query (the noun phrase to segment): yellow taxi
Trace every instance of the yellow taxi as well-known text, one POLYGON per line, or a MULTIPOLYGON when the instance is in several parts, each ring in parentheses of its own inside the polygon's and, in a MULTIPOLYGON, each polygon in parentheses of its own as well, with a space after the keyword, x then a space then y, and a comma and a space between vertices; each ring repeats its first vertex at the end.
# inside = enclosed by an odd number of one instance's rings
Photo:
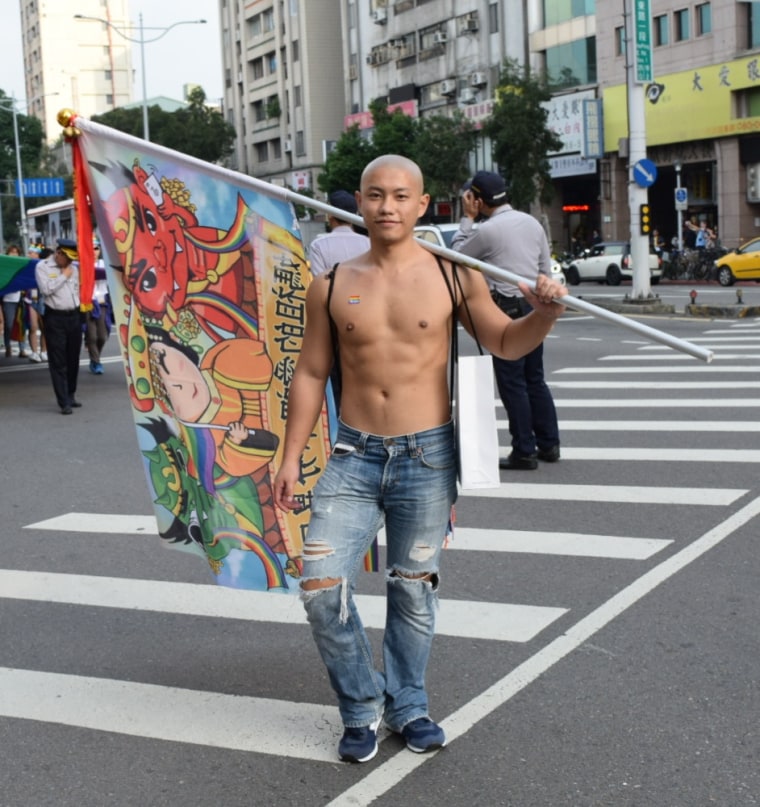
POLYGON ((736 249, 724 255, 715 261, 716 276, 721 286, 732 286, 736 281, 745 280, 760 281, 760 237, 756 237, 745 243, 736 249))

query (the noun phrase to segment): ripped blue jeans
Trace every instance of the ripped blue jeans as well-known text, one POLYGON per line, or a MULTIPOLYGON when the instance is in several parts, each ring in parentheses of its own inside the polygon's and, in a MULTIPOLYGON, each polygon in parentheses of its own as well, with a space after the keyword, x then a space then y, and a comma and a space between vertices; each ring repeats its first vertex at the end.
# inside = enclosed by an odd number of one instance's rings
POLYGON ((303 552, 303 580, 340 580, 339 584, 302 592, 307 618, 337 698, 344 726, 366 726, 383 717, 390 729, 398 731, 414 719, 428 715, 425 675, 434 631, 440 555, 456 493, 456 454, 452 423, 414 434, 386 437, 360 432, 340 422, 336 442, 330 459, 314 491, 311 518, 303 552), (372 651, 354 601, 355 582, 373 538, 384 524, 386 531, 387 552, 386 573, 387 610, 383 650, 383 673, 375 669, 372 651))

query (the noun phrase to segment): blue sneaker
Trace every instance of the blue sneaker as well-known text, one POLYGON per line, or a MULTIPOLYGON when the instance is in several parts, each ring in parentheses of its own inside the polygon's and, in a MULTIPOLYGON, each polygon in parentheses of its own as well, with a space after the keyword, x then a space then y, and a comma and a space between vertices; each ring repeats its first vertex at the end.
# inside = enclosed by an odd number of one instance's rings
POLYGON ((345 727, 344 733, 339 745, 338 751, 340 759, 347 762, 362 763, 371 760, 378 752, 377 736, 376 732, 379 725, 379 721, 368 726, 358 727, 345 727))
POLYGON ((91 373, 95 374, 96 372, 96 363, 92 360, 90 360, 89 365, 89 369, 91 373))
POLYGON ((407 724, 402 728, 401 733, 406 743, 408 749, 416 753, 424 753, 444 747, 447 741, 443 729, 428 717, 420 717, 407 724))
POLYGON ((104 374, 104 369, 102 364, 98 362, 99 363, 95 363, 95 366, 93 372, 95 374, 104 374))

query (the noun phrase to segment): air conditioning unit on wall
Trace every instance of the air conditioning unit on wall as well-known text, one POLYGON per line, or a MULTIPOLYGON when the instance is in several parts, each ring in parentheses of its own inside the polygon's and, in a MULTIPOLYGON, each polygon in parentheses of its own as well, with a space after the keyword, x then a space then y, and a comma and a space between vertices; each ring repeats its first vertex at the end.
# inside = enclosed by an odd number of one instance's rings
POLYGON ((747 193, 746 191, 747 201, 751 203, 756 203, 760 202, 760 163, 755 163, 746 165, 747 193))
POLYGON ((445 31, 436 31, 433 36, 433 42, 436 44, 445 44, 447 41, 447 35, 445 31))
POLYGON ((373 19, 376 24, 385 24, 387 21, 387 12, 386 8, 377 8, 373 13, 373 19))
POLYGON ((288 153, 292 152, 292 142, 289 140, 285 140, 283 143, 283 152, 288 153))
POLYGON ((447 96, 456 94, 456 81, 452 79, 446 79, 441 81, 439 86, 439 90, 441 94, 447 96))
POLYGON ((470 83, 472 87, 481 87, 487 85, 487 75, 483 72, 473 72, 470 77, 470 83))

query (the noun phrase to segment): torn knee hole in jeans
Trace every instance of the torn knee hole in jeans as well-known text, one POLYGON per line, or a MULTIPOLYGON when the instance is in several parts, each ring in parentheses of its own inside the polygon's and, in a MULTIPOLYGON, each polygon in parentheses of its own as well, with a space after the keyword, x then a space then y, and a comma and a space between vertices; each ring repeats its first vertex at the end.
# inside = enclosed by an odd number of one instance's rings
POLYGON ((407 583, 414 583, 421 582, 430 584, 434 590, 437 588, 439 580, 437 572, 415 572, 394 568, 386 575, 389 582, 397 581, 407 583))
POLYGON ((416 544, 410 549, 409 556, 410 560, 417 562, 423 562, 434 556, 436 551, 436 547, 426 544, 416 544))
POLYGON ((303 551, 303 555, 313 560, 317 560, 331 556, 335 553, 335 549, 328 543, 324 541, 312 541, 304 544, 303 551))
POLYGON ((349 587, 347 578, 317 578, 311 577, 302 580, 300 585, 301 589, 301 598, 303 602, 307 603, 328 592, 340 588, 340 605, 339 620, 341 624, 345 624, 348 619, 348 597, 349 587))

